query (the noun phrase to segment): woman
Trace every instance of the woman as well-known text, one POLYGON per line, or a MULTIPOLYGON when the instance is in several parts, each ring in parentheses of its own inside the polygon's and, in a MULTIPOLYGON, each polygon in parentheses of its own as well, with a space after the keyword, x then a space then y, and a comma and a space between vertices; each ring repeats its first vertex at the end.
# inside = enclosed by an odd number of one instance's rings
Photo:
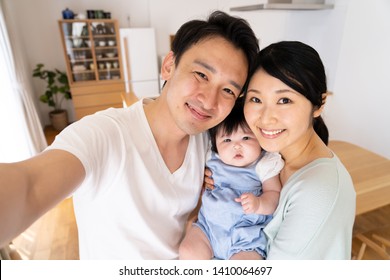
POLYGON ((245 98, 244 111, 246 119, 262 147, 269 152, 280 152, 286 164, 279 175, 283 186, 278 206, 273 219, 264 230, 268 239, 268 259, 350 259, 351 255, 352 231, 355 214, 355 193, 351 177, 336 155, 327 147, 328 131, 321 117, 326 98, 327 91, 325 70, 318 53, 311 47, 300 42, 280 42, 268 46, 259 53, 257 69, 251 79, 245 98))

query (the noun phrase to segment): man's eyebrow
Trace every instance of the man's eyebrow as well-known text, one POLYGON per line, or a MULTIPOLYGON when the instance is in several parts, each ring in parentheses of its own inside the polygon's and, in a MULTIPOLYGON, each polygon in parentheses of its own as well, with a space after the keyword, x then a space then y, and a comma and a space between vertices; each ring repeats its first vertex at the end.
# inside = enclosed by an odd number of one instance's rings
POLYGON ((216 73, 216 69, 210 65, 205 62, 199 60, 195 60, 194 63, 199 65, 205 68, 213 73, 216 73))
MULTIPOLYGON (((211 72, 215 74, 217 72, 215 68, 205 62, 199 60, 195 60, 194 63, 199 65, 205 68, 211 72)), ((239 84, 232 80, 229 80, 229 83, 233 86, 238 90, 241 92, 242 88, 239 84)))

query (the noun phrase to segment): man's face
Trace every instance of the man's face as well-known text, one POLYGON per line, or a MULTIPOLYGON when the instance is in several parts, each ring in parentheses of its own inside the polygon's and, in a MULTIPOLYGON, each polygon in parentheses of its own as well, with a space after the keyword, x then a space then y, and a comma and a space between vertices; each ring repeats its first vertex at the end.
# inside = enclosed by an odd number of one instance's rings
POLYGON ((162 95, 166 95, 167 104, 172 118, 180 130, 187 134, 196 134, 204 131, 214 126, 219 123, 228 115, 232 108, 244 85, 247 75, 248 64, 244 52, 235 48, 232 44, 220 37, 203 40, 192 46, 183 54, 178 65, 174 65, 174 55, 170 53, 164 62, 162 73, 162 78, 167 81, 163 91, 162 95))

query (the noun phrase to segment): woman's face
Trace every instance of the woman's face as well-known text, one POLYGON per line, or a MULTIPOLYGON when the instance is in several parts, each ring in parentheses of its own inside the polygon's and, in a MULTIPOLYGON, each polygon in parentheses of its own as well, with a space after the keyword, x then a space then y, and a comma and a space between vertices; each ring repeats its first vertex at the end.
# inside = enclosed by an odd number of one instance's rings
POLYGON ((298 148, 298 144, 305 145, 314 132, 312 125, 313 116, 317 117, 320 113, 320 109, 313 112, 313 107, 310 101, 278 79, 270 75, 261 69, 254 74, 249 85, 244 108, 245 117, 250 127, 256 136, 262 148, 270 152, 280 152, 283 156, 286 149, 291 149, 298 148))

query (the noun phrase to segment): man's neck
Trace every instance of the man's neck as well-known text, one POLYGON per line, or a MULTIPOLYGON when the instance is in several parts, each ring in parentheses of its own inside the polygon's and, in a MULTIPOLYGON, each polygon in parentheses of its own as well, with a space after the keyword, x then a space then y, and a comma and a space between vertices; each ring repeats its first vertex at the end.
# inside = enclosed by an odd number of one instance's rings
POLYGON ((166 165, 170 171, 172 173, 181 167, 185 157, 189 141, 189 135, 180 130, 177 126, 169 111, 167 104, 161 96, 145 105, 144 104, 144 109, 147 120, 161 155, 166 165))

